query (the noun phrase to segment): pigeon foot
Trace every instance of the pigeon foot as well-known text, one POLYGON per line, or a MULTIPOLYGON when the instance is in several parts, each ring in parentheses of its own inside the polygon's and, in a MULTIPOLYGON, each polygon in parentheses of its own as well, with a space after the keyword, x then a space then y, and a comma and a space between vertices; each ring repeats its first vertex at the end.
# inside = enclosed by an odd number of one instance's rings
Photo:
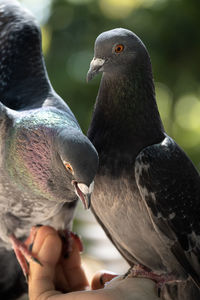
MULTIPOLYGON (((30 261, 33 261, 41 265, 42 266, 41 262, 33 255, 30 249, 26 244, 20 241, 16 238, 14 234, 10 235, 12 246, 18 261, 21 267, 27 282, 28 282, 29 269, 28 266, 27 262, 30 263, 30 261)), ((26 241, 27 244, 33 245, 38 228, 37 227, 33 227, 27 240, 26 241)))
POLYGON ((159 274, 159 275, 153 272, 147 268, 139 264, 137 264, 131 269, 128 275, 128 277, 141 277, 150 279, 154 281, 161 287, 166 283, 175 279, 173 275, 169 274, 159 274))
POLYGON ((168 273, 162 274, 157 274, 153 272, 149 269, 142 265, 138 264, 137 264, 127 272, 127 277, 138 277, 145 278, 153 280, 156 284, 156 287, 158 291, 158 295, 159 297, 163 288, 166 283, 168 284, 176 282, 180 282, 182 280, 179 280, 172 274, 171 273, 167 274, 168 273))

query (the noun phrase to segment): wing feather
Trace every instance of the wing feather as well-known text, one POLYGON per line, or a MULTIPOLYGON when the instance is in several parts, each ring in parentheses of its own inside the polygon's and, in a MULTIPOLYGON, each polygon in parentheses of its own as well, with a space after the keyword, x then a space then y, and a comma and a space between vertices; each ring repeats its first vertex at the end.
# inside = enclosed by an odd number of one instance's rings
POLYGON ((142 197, 146 204, 150 213, 155 226, 159 229, 160 234, 162 238, 170 241, 171 245, 171 251, 187 273, 192 277, 196 284, 200 287, 200 199, 200 179, 199 174, 190 160, 183 151, 170 137, 166 136, 162 143, 153 145, 146 148, 140 152, 136 159, 135 170, 136 181, 142 197))

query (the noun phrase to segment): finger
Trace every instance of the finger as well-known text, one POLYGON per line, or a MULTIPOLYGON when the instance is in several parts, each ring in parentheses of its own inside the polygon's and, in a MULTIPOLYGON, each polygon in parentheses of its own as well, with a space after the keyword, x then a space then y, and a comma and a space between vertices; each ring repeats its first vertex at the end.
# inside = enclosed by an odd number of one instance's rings
POLYGON ((59 263, 56 267, 55 277, 54 279, 55 289, 63 293, 66 293, 71 291, 71 289, 67 279, 64 273, 63 266, 60 264, 59 263))
POLYGON ((118 276, 118 275, 111 272, 105 271, 99 271, 96 273, 95 274, 92 279, 91 285, 91 289, 94 290, 95 290, 99 289, 104 288, 105 283, 108 282, 117 276, 118 276))
POLYGON ((89 285, 86 275, 81 265, 81 259, 80 252, 82 249, 80 246, 80 242, 79 237, 78 239, 76 235, 71 235, 71 250, 68 258, 63 258, 61 262, 64 272, 64 277, 67 281, 71 291, 82 290, 86 289, 89 285))
POLYGON ((55 272, 55 267, 59 259, 61 252, 61 242, 60 238, 55 230, 51 227, 43 226, 38 231, 36 235, 32 251, 37 257, 43 266, 41 266, 33 262, 30 263, 29 288, 29 296, 30 300, 48 299, 47 296, 51 296, 60 293, 55 290, 53 281, 55 272), (43 298, 41 298, 41 294, 43 298))
POLYGON ((31 229, 30 233, 28 237, 25 241, 24 243, 27 247, 31 248, 30 252, 31 250, 32 252, 32 248, 37 232, 41 226, 37 225, 38 226, 33 226, 31 229))

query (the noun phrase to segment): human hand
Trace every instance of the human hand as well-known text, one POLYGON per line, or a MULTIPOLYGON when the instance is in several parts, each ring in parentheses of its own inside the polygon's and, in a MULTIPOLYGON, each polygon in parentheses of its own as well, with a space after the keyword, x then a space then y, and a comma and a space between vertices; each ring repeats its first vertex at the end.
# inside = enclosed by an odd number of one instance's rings
MULTIPOLYGON (((128 278, 124 279, 120 276, 113 280, 103 288, 101 283, 99 273, 95 276, 92 282, 92 287, 97 290, 89 290, 89 286, 87 278, 81 266, 80 254, 78 245, 75 240, 72 240, 72 250, 68 259, 62 257, 62 242, 57 232, 51 227, 44 226, 39 228, 33 246, 33 254, 39 259, 43 266, 42 266, 34 262, 30 262, 29 288, 29 299, 32 300, 122 300, 158 300, 155 294, 155 284, 151 281, 147 279, 135 278, 128 278), (60 291, 69 291, 71 292, 63 295, 60 291)), ((105 280, 109 279, 109 275, 106 279, 105 280)))

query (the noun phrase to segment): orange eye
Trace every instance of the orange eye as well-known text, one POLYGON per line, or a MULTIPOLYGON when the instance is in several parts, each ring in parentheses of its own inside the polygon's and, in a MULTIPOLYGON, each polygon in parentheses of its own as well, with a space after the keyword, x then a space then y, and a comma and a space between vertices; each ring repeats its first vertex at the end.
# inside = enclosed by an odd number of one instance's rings
POLYGON ((122 44, 118 44, 115 48, 115 52, 117 53, 121 53, 124 49, 124 46, 122 44))
POLYGON ((64 162, 65 167, 69 172, 73 174, 74 173, 73 170, 72 166, 67 162, 64 162))

